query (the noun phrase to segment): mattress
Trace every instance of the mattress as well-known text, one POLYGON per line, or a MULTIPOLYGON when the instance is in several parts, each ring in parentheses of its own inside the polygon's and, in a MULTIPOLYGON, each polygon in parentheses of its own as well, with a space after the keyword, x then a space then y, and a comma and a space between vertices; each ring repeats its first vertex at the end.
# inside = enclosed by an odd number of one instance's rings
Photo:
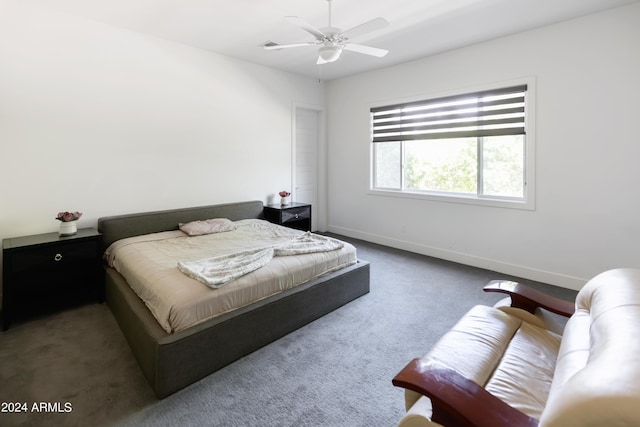
POLYGON ((276 256, 261 268, 233 280, 219 288, 212 288, 183 274, 178 268, 178 262, 187 262, 263 248, 285 243, 304 233, 257 219, 235 221, 236 230, 199 236, 189 236, 179 230, 155 233, 127 238, 114 242, 105 252, 105 261, 124 277, 132 289, 145 304, 164 330, 171 333, 183 330, 204 321, 260 300, 336 270, 355 264, 357 260, 355 247, 345 242, 338 250, 291 256, 276 256))

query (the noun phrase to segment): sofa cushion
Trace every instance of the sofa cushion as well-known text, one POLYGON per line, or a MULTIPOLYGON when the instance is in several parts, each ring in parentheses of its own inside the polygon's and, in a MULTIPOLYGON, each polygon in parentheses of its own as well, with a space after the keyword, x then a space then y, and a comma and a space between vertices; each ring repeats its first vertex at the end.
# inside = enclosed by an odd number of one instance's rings
POLYGON ((521 321, 491 307, 483 306, 475 306, 464 316, 441 338, 433 349, 426 357, 430 363, 457 370, 460 374, 482 386, 487 382, 505 351, 511 338, 519 328, 521 321))
POLYGON ((558 351, 560 347, 561 337, 554 333, 526 322, 522 322, 507 347, 493 374, 484 387, 490 393, 512 407, 534 418, 539 419, 545 407, 553 378, 558 351))
MULTIPOLYGON (((523 312, 516 316, 494 307, 482 306, 475 306, 449 331, 443 336, 423 360, 431 365, 445 367, 456 370, 511 406, 520 410, 530 416, 539 419, 546 402, 551 384, 560 343, 560 336, 541 327, 521 320, 528 317, 523 312)), ((405 395, 407 408, 411 407, 421 395, 408 390, 405 395)))

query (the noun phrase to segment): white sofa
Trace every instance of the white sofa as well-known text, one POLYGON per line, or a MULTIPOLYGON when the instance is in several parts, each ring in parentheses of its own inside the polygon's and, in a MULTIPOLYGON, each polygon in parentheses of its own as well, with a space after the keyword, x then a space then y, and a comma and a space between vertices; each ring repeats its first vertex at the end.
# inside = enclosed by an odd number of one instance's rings
POLYGON ((428 354, 409 363, 392 381, 397 386, 404 387, 407 412, 398 425, 402 427, 436 426, 519 427, 577 427, 640 426, 640 269, 616 269, 600 274, 588 282, 578 293, 575 304, 553 298, 518 283, 493 281, 484 290, 509 293, 511 306, 475 306, 449 331, 445 334, 428 354), (562 331, 550 323, 546 310, 570 317, 562 331))

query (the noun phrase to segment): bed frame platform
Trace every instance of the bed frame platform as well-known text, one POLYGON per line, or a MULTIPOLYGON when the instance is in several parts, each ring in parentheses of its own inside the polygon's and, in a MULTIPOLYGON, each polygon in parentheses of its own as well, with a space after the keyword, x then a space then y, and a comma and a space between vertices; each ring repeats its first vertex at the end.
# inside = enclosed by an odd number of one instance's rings
MULTIPOLYGON (((163 330, 145 305, 131 289, 121 275, 113 269, 105 266, 105 298, 146 377, 158 397, 163 398, 199 380, 250 353, 276 340, 351 301, 369 292, 369 263, 359 260, 356 264, 313 280, 229 313, 214 318, 179 332, 170 334, 163 330)), ((116 240, 137 235, 177 229, 178 223, 220 217, 236 220, 262 217, 262 201, 244 202, 99 218, 98 229, 102 234, 105 249, 116 240)))

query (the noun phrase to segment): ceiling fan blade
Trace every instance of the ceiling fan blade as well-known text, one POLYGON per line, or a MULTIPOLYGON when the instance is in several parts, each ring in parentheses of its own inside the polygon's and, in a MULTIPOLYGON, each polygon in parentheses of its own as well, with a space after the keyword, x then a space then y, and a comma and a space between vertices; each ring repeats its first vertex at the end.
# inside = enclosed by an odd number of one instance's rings
POLYGON ((377 57, 384 57, 390 51, 383 49, 375 48, 373 47, 349 43, 344 46, 343 49, 377 57))
POLYGON ((280 44, 273 42, 270 41, 263 44, 263 48, 266 50, 277 50, 291 48, 308 46, 312 46, 318 44, 315 42, 298 43, 292 44, 280 44))
POLYGON ((376 18, 366 22, 343 32, 342 35, 348 39, 352 39, 366 33, 375 31, 383 28, 387 26, 389 22, 382 18, 376 18))
POLYGON ((301 28, 314 36, 317 40, 322 40, 326 38, 326 35, 316 28, 302 19, 296 16, 287 16, 284 18, 291 23, 301 28))

